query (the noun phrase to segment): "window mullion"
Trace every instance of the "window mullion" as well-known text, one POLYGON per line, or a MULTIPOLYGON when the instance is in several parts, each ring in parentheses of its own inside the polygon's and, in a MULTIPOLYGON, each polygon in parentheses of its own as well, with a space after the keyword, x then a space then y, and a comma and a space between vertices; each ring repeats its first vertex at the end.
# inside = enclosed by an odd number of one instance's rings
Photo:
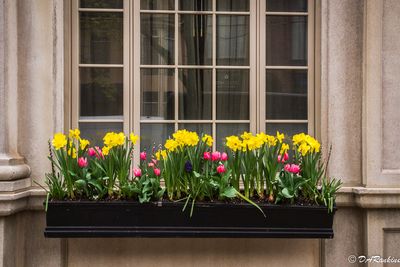
POLYGON ((213 10, 212 19, 212 135, 215 141, 213 144, 213 150, 216 150, 216 144, 218 140, 217 141, 216 130, 216 67, 216 15, 216 0, 212 0, 212 12, 213 10))

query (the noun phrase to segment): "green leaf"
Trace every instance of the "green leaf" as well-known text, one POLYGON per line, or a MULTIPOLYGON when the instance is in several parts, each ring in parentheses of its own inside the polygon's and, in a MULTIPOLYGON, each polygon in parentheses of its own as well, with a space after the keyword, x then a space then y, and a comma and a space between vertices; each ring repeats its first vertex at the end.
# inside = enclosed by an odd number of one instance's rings
POLYGON ((78 189, 82 189, 86 187, 86 181, 82 179, 78 179, 80 180, 77 180, 76 179, 75 184, 78 189))
POLYGON ((290 198, 288 199, 293 198, 293 195, 289 193, 288 189, 286 188, 285 187, 282 191, 282 193, 285 198, 290 198))
POLYGON ((229 198, 233 198, 237 196, 237 192, 235 188, 231 187, 229 187, 225 189, 221 195, 226 197, 229 198))

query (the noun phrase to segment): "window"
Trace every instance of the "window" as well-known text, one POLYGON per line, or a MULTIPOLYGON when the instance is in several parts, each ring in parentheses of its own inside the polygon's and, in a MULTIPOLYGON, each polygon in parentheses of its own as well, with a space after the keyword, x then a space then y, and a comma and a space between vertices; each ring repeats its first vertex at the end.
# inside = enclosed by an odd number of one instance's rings
POLYGON ((213 135, 216 142, 214 149, 221 149, 225 136, 248 131, 263 131, 274 133, 278 130, 291 134, 301 131, 313 132, 314 122, 314 85, 313 81, 314 61, 314 0, 143 0, 139 1, 119 0, 71 0, 71 80, 71 126, 80 128, 83 134, 90 136, 93 142, 100 143, 105 131, 133 131, 141 135, 141 148, 149 150, 155 144, 160 144, 177 129, 184 128, 213 135))

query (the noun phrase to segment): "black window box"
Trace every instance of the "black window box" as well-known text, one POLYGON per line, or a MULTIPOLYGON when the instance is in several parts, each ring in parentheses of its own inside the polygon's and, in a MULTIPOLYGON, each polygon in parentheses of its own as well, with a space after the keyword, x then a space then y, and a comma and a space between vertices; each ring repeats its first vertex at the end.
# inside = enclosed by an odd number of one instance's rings
POLYGON ((183 213, 184 202, 158 202, 142 204, 137 202, 123 201, 49 201, 46 216, 47 225, 44 232, 45 237, 172 237, 255 237, 263 238, 267 237, 276 238, 333 238, 333 232, 332 228, 334 213, 329 213, 325 206, 278 205, 264 204, 259 204, 265 213, 266 217, 255 207, 247 203, 203 203, 197 202, 194 207, 193 216, 189 216, 190 204, 183 213))

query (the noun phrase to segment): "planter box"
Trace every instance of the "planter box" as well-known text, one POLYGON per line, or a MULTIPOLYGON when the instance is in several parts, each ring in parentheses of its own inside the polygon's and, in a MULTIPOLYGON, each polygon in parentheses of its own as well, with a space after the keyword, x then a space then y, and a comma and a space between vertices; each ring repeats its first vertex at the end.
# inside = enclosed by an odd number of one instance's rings
POLYGON ((333 213, 329 213, 326 207, 320 206, 275 205, 265 204, 259 205, 266 214, 266 219, 257 208, 247 203, 234 204, 226 203, 196 203, 192 218, 189 217, 189 204, 186 211, 182 212, 184 203, 160 202, 141 204, 136 202, 122 201, 107 202, 103 201, 49 201, 46 216, 47 225, 44 233, 45 237, 252 237, 307 238, 333 238, 333 213))

